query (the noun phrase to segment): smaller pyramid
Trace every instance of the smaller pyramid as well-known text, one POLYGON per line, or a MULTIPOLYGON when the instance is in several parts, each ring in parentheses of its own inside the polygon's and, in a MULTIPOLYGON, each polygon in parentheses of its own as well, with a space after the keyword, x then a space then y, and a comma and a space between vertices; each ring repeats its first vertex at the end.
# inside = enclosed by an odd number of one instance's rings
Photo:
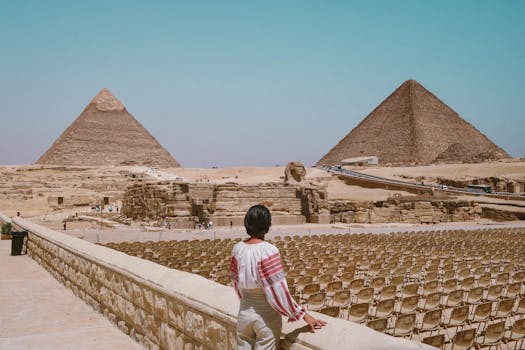
POLYGON ((37 164, 89 166, 132 165, 144 165, 164 168, 181 166, 142 125, 128 112, 124 106, 108 89, 104 88, 98 93, 79 116, 60 136, 46 152, 37 160, 37 164))
POLYGON ((427 164, 441 162, 463 162, 467 163, 510 158, 506 152, 492 142, 472 125, 460 117, 456 112, 415 80, 408 80, 402 84, 323 157, 318 161, 317 165, 339 165, 343 159, 366 156, 378 156, 380 164, 394 164, 398 165, 427 164))

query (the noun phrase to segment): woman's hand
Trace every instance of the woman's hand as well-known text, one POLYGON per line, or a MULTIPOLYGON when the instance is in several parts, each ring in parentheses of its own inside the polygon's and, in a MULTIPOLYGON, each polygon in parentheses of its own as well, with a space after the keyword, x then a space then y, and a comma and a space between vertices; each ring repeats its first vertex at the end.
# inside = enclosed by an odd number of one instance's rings
POLYGON ((310 314, 306 313, 303 319, 309 325, 312 332, 315 332, 315 329, 320 329, 327 324, 325 321, 321 320, 319 320, 311 316, 310 314))

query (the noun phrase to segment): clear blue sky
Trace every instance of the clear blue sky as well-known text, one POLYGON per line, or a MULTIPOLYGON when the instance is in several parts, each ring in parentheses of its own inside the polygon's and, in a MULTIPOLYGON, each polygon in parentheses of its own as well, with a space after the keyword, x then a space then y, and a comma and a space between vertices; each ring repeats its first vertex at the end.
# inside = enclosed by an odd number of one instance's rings
POLYGON ((0 164, 22 164, 34 162, 81 112, 85 106, 102 87, 108 87, 175 158, 185 167, 285 165, 289 160, 299 160, 308 165, 316 162, 399 85, 407 79, 416 79, 514 157, 525 157, 525 95, 525 1, 196 1, 38 1, 0 0, 0 164))

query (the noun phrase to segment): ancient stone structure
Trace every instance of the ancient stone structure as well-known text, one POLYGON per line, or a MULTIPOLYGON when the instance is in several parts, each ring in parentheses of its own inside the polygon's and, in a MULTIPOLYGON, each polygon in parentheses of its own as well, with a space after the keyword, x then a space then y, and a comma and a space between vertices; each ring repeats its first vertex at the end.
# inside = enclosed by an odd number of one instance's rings
POLYGON ((466 201, 421 200, 416 200, 408 198, 403 200, 392 199, 382 202, 362 202, 330 201, 331 217, 331 222, 354 223, 390 223, 395 222, 417 224, 428 224, 444 222, 463 221, 471 221, 476 220, 483 216, 482 208, 476 202, 466 201))
POLYGON ((380 164, 425 164, 437 162, 479 162, 496 159, 510 158, 506 152, 493 143, 473 126, 462 118, 452 109, 414 80, 408 80, 399 87, 333 148, 322 158, 318 161, 317 165, 339 165, 342 159, 364 156, 378 156, 380 164))
POLYGON ((241 185, 236 183, 216 184, 192 184, 175 181, 168 181, 158 182, 139 179, 129 186, 124 196, 122 213, 130 218, 141 220, 161 220, 174 223, 178 227, 192 228, 195 223, 212 221, 215 225, 222 226, 231 224, 240 225, 248 208, 255 204, 263 204, 269 207, 273 215, 272 220, 274 224, 301 224, 307 222, 329 223, 329 212, 326 197, 326 192, 323 187, 309 186, 293 186, 281 183, 265 183, 257 185, 241 185))
POLYGON ((299 183, 304 180, 304 178, 306 174, 306 170, 304 166, 301 162, 295 161, 293 161, 288 163, 285 169, 285 180, 284 178, 285 183, 299 183))
POLYGON ((180 166, 173 158, 159 143, 126 109, 123 104, 106 89, 102 89, 86 107, 80 115, 60 136, 46 152, 37 160, 36 164, 97 166, 118 165, 146 165, 166 168, 180 166))

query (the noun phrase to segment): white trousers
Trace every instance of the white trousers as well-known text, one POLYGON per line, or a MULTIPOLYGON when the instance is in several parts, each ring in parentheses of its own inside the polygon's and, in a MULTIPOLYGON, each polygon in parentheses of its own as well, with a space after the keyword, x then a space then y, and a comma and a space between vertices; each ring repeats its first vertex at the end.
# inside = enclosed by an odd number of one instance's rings
POLYGON ((242 295, 238 317, 237 328, 237 350, 277 350, 279 347, 279 343, 282 325, 282 318, 280 314, 274 310, 266 300, 263 289, 252 289, 250 290, 242 290, 242 295))

